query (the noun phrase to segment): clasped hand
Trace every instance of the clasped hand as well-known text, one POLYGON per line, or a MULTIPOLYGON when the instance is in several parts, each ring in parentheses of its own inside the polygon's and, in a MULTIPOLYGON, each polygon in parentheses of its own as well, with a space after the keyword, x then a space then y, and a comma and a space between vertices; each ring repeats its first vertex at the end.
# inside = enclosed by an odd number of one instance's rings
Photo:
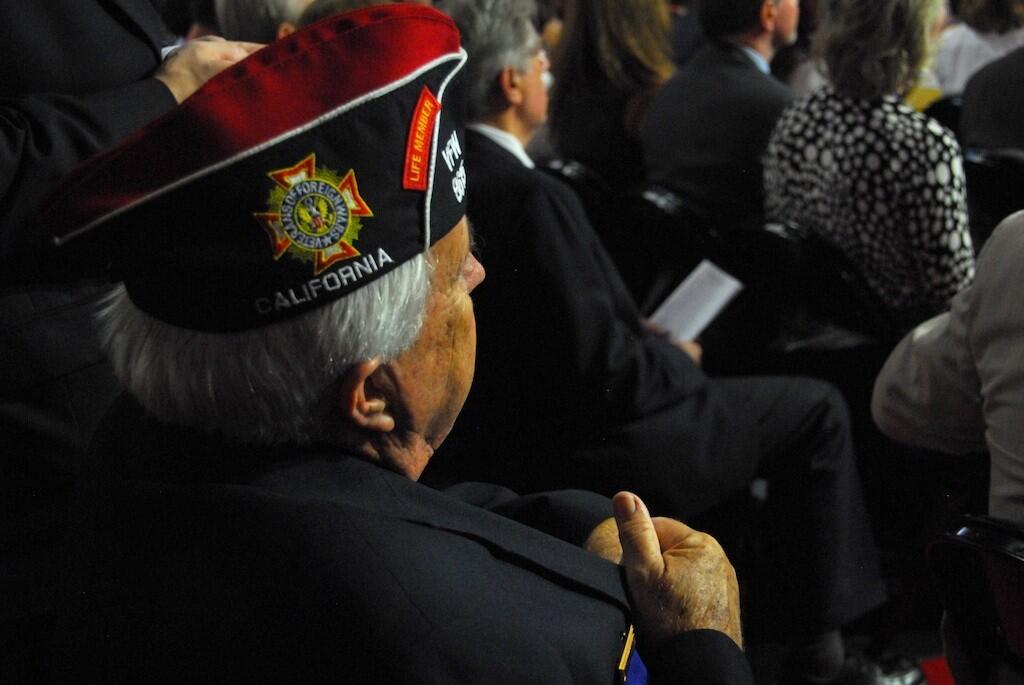
POLYGON ((651 516, 642 500, 632 493, 620 492, 613 499, 614 519, 609 519, 595 529, 585 545, 587 549, 624 566, 640 643, 655 648, 683 632, 698 629, 717 630, 726 634, 742 648, 738 586, 735 571, 721 547, 714 538, 673 519, 651 516))

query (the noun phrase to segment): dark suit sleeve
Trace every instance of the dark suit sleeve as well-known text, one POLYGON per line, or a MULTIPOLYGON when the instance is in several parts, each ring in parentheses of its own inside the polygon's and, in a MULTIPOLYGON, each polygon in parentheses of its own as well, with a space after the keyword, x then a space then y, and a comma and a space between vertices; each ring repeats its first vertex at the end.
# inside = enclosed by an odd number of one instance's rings
POLYGON ((579 490, 563 490, 520 496, 508 489, 497 485, 473 482, 456 485, 445 490, 446 494, 456 499, 488 510, 580 547, 598 524, 612 515, 610 499, 595 493, 579 490))
POLYGON ((534 342, 546 359, 538 374, 550 376, 550 369, 561 369, 545 391, 558 399, 552 410, 568 416, 572 412, 585 426, 605 421, 619 424, 648 414, 675 403, 705 384, 706 378, 692 360, 670 342, 646 331, 626 289, 589 222, 577 197, 567 187, 545 178, 527 198, 517 234, 522 236, 520 248, 522 268, 517 286, 524 291, 521 301, 538 303, 522 307, 536 320, 523 330, 544 331, 544 339, 534 342))
POLYGON ((652 654, 644 654, 642 647, 641 655, 648 669, 651 685, 752 685, 754 681, 746 657, 733 641, 723 633, 713 630, 696 630, 684 633, 652 654))
POLYGON ((171 108, 176 102, 165 85, 154 79, 145 79, 125 86, 83 96, 55 95, 38 95, 0 99, 0 258, 4 282, 34 280, 42 263, 40 253, 48 248, 49 236, 35 224, 34 218, 47 194, 56 188, 61 178, 79 163, 97 151, 112 146, 137 129, 171 108))

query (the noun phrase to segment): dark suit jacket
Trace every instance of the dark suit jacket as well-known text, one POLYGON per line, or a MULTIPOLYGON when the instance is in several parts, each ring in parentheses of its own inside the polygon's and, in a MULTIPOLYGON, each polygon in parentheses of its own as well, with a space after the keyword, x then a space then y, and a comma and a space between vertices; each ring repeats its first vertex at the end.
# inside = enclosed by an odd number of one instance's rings
POLYGON ((972 76, 965 86, 960 123, 960 135, 964 146, 986 149, 1013 148, 1024 150, 1024 48, 1019 48, 982 68, 972 76))
MULTIPOLYGON (((57 187, 62 176, 85 158, 115 143, 174 105, 172 94, 161 82, 148 78, 159 65, 164 31, 161 21, 147 0, 48 0, 44 2, 0 2, 0 75, 0 289, 0 390, 0 431, 3 441, 1 498, 7 512, 18 512, 17 519, 28 523, 29 543, 37 544, 64 518, 62 496, 97 420, 119 389, 98 347, 91 316, 105 288, 97 285, 23 286, 46 279, 66 280, 78 276, 76 262, 41 256, 48 239, 32 224, 43 198, 57 187)), ((6 514, 0 524, 9 532, 6 514)))
POLYGON ((55 0, 42 3, 0 3, 0 23, 5 29, 0 51, 0 145, 0 257, 4 259, 3 280, 9 282, 19 275, 33 279, 38 263, 24 264, 25 257, 34 257, 46 238, 30 229, 40 202, 55 187, 60 178, 88 156, 115 143, 172 106, 175 100, 163 84, 148 78, 160 63, 160 50, 167 32, 148 0, 55 0))
POLYGON ((476 479, 500 482, 521 490, 579 487, 605 492, 636 487, 659 508, 682 516, 700 510, 749 478, 757 460, 738 432, 717 424, 722 419, 738 427, 710 380, 683 351, 645 328, 628 293, 575 196, 567 186, 537 170, 527 168, 513 155, 477 132, 467 132, 466 161, 470 182, 468 210, 487 277, 473 294, 478 328, 478 355, 473 389, 454 429, 442 449, 446 457, 428 467, 429 479, 449 470, 451 479, 476 479))
POLYGON ((641 131, 647 181, 663 185, 677 192, 700 214, 719 225, 760 221, 763 216, 763 189, 761 159, 776 121, 793 96, 789 88, 769 75, 763 73, 739 47, 717 40, 709 40, 696 55, 657 92, 641 131))
MULTIPOLYGON (((630 616, 621 569, 577 548, 584 531, 610 512, 609 501, 587 493, 565 492, 520 499, 495 486, 469 485, 446 495, 330 448, 232 449, 203 436, 147 420, 133 401, 127 398, 99 434, 96 453, 76 509, 71 590, 59 641, 63 672, 80 681, 102 673, 104 682, 165 680, 179 682, 231 681, 381 683, 612 683, 630 616), (510 519, 544 522, 559 539, 510 519), (501 516, 475 506, 485 502, 501 516)), ((743 655, 721 632, 694 631, 646 658, 655 683, 751 683, 743 655)))
POLYGON ((675 12, 671 17, 670 34, 673 56, 673 60, 678 67, 683 67, 696 54, 706 41, 696 10, 692 8, 684 13, 675 12))

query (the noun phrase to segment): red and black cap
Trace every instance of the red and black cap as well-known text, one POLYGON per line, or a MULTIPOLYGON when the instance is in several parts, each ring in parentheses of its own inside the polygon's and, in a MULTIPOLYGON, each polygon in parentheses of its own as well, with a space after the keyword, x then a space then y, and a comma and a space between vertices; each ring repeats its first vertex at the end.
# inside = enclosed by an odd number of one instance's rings
POLYGON ((235 331, 258 327, 326 304, 368 283, 422 252, 452 229, 466 212, 461 69, 466 59, 453 21, 432 8, 409 4, 385 4, 325 19, 265 48, 213 78, 182 105, 76 170, 49 203, 47 219, 57 244, 93 243, 106 252, 135 305, 155 317, 181 327, 211 331, 235 331))

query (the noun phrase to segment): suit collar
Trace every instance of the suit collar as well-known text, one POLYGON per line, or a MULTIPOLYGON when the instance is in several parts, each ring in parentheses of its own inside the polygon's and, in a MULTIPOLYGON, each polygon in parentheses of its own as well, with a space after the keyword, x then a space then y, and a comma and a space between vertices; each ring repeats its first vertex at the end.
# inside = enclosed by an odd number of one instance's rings
POLYGON ((472 129, 467 129, 466 133, 467 141, 467 156, 472 159, 499 160, 504 163, 523 170, 527 169, 513 153, 487 136, 472 129))
MULTIPOLYGON (((332 501, 383 517, 400 520, 468 537, 495 551, 521 559, 524 567, 541 567, 575 585, 582 585, 629 612, 620 569, 576 547, 519 523, 464 502, 368 462, 326 447, 283 447, 268 449, 229 447, 196 432, 161 424, 146 416, 138 402, 125 393, 116 403, 102 424, 90 452, 96 458, 88 468, 93 477, 106 478, 111 469, 117 479, 163 482, 217 482, 250 486, 285 496, 332 501)), ((511 154, 481 136, 501 154, 511 154)))
POLYGON ((701 62, 727 63, 760 71, 754 60, 739 46, 731 42, 720 39, 710 39, 695 57, 694 62, 699 57, 701 62))
POLYGON ((516 157, 526 168, 535 168, 534 162, 528 155, 524 147, 516 137, 509 133, 487 124, 478 123, 467 124, 467 129, 475 132, 488 139, 516 157))
POLYGON ((749 46, 741 45, 736 45, 737 49, 747 57, 758 69, 758 70, 767 75, 771 73, 769 61, 760 53, 749 46))
POLYGON ((161 50, 171 37, 169 32, 162 19, 148 0, 106 0, 113 10, 121 13, 131 26, 129 27, 145 38, 159 59, 161 58, 161 50))
POLYGON ((575 584, 584 586, 617 604, 626 612, 630 611, 619 568, 563 541, 509 519, 457 500, 447 495, 365 462, 350 459, 339 467, 344 469, 362 506, 413 523, 471 538, 486 546, 521 559, 525 566, 539 566, 575 584))

